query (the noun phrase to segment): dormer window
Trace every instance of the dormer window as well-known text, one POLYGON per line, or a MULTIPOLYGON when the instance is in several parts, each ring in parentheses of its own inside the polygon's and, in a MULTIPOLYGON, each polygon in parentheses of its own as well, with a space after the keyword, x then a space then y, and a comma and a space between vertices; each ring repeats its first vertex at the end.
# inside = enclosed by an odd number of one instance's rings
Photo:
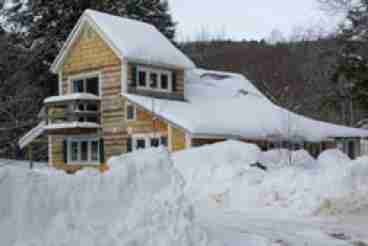
POLYGON ((144 66, 138 66, 137 73, 138 80, 137 87, 139 89, 149 90, 161 92, 172 92, 173 84, 172 86, 173 80, 173 74, 172 72, 168 70, 151 68, 144 66))

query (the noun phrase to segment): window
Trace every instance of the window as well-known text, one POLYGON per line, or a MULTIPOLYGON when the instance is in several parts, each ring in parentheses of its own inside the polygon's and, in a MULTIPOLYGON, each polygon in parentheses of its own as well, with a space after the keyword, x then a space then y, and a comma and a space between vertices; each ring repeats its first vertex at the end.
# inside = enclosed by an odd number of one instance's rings
POLYGON ((130 120, 135 120, 136 116, 136 110, 135 106, 127 102, 126 105, 126 119, 132 121, 130 120))
POLYGON ((167 147, 168 145, 168 141, 167 137, 161 137, 161 145, 167 147))
POLYGON ((99 77, 97 76, 88 76, 84 78, 72 79, 71 78, 72 89, 72 93, 90 93, 95 95, 99 95, 100 94, 99 89, 99 77))
POLYGON ((87 78, 85 84, 86 82, 86 92, 96 95, 99 95, 99 81, 98 77, 93 77, 91 78, 87 78))
POLYGON ((99 160, 99 155, 98 157, 99 150, 99 146, 98 141, 94 140, 95 141, 91 141, 91 161, 96 162, 99 160))
POLYGON ((168 75, 166 74, 162 74, 161 77, 161 88, 167 90, 168 88, 168 75))
POLYGON ((71 156, 70 161, 75 162, 73 161, 78 161, 78 142, 71 142, 70 153, 71 151, 71 156))
POLYGON ((74 80, 73 83, 73 92, 76 93, 81 93, 85 91, 84 84, 83 80, 74 80))
POLYGON ((150 68, 143 66, 139 66, 137 70, 138 80, 138 88, 141 89, 146 89, 156 91, 164 92, 168 92, 172 91, 172 85, 173 75, 171 71, 167 70, 150 68))
POLYGON ((157 82, 158 78, 157 73, 152 73, 154 72, 150 73, 150 87, 153 88, 157 88, 158 84, 157 86, 157 82))
POLYGON ((133 145, 133 150, 143 149, 148 148, 153 148, 161 146, 167 146, 167 137, 165 136, 157 136, 157 134, 141 134, 137 135, 133 135, 132 141, 133 145))
POLYGON ((146 72, 144 71, 139 71, 139 86, 142 87, 146 87, 146 72))
POLYGON ((142 138, 144 139, 137 139, 136 142, 136 149, 144 149, 146 146, 146 139, 142 138))
POLYGON ((98 163, 100 158, 99 155, 99 141, 95 139, 69 139, 68 142, 68 164, 81 164, 86 163, 91 164, 98 163))
POLYGON ((149 146, 154 147, 159 147, 160 143, 160 142, 159 138, 151 138, 151 145, 149 146))
POLYGON ((81 161, 84 162, 88 161, 88 142, 84 141, 82 142, 81 143, 81 161))

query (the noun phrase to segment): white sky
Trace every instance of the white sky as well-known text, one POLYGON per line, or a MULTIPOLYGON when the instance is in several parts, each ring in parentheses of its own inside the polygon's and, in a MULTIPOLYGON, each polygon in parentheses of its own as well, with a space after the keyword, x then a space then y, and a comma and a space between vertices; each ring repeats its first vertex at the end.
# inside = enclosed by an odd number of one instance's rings
POLYGON ((267 38, 273 29, 279 29, 287 38, 292 33, 295 27, 302 26, 307 27, 316 26, 320 26, 330 30, 336 26, 337 20, 321 12, 316 0, 169 0, 172 15, 178 23, 178 29, 177 38, 180 40, 195 39, 203 29, 210 33, 215 34, 226 33, 226 36, 235 39, 256 39, 267 38))

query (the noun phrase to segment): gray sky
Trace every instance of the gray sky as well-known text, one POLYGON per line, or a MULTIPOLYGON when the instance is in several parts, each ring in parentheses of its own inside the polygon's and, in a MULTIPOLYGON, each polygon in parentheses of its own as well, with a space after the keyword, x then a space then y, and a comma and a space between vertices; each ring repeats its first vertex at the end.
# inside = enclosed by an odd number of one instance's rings
POLYGON ((318 7, 317 0, 169 0, 171 11, 176 22, 178 22, 178 33, 177 38, 180 40, 195 39, 203 29, 212 34, 226 33, 227 37, 235 39, 259 39, 269 37, 272 30, 277 29, 283 32, 286 37, 290 36, 294 29, 299 26, 309 27, 314 26, 321 26, 330 30, 336 26, 337 20, 323 14, 318 7))

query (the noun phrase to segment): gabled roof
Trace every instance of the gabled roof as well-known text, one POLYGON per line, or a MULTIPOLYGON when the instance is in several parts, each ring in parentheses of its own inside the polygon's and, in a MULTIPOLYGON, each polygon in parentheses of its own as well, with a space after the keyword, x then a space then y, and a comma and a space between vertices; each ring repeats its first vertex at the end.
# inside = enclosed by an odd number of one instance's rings
MULTIPOLYGON (((196 137, 242 138, 256 140, 283 140, 317 142, 333 138, 368 137, 368 131, 336 125, 311 119, 291 112, 272 103, 247 80, 242 75, 194 69, 186 72, 185 81, 186 102, 155 99, 153 113, 172 124, 185 130, 196 137)), ((129 94, 124 94, 129 101, 151 112, 152 108, 152 98, 129 94)))
POLYGON ((111 48, 120 59, 124 58, 131 62, 177 68, 190 69, 195 67, 194 63, 178 49, 157 29, 152 25, 134 20, 107 14, 92 10, 86 10, 83 14, 70 34, 66 42, 51 66, 51 71, 56 73, 63 62, 71 46, 80 32, 85 23, 89 23, 111 48))

